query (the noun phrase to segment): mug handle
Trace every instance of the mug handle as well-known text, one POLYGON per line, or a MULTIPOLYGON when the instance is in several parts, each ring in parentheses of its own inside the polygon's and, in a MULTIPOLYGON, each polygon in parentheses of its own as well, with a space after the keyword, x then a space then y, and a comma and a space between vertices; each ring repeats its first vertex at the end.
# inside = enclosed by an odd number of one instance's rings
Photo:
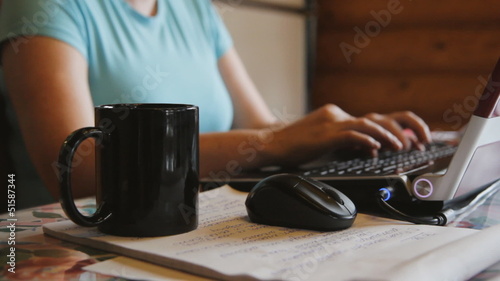
POLYGON ((101 204, 91 216, 85 216, 79 211, 74 202, 71 185, 71 165, 73 158, 78 146, 85 140, 91 137, 101 141, 104 137, 104 133, 101 129, 94 127, 86 127, 77 130, 67 137, 62 146, 59 154, 58 163, 58 172, 60 180, 60 202, 63 209, 67 216, 75 223, 82 226, 96 226, 107 219, 112 214, 104 208, 102 208, 105 204, 101 204))

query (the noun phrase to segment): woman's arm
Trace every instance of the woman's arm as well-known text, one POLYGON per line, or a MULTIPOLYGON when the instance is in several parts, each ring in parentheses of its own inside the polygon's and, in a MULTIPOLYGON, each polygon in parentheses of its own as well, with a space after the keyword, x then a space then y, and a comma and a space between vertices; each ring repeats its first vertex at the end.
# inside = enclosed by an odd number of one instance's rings
POLYGON ((233 130, 229 132, 204 134, 200 135, 200 162, 201 176, 213 177, 221 171, 225 171, 231 174, 239 173, 243 170, 258 168, 263 166, 272 165, 291 166, 307 162, 335 150, 343 148, 358 148, 373 154, 382 147, 400 151, 404 145, 388 130, 367 118, 353 118, 338 107, 333 105, 327 105, 290 124, 276 124, 260 129, 249 129, 233 130))
POLYGON ((373 154, 383 147, 395 150, 408 148, 411 143, 425 143, 430 141, 430 135, 427 125, 418 117, 410 112, 398 112, 387 115, 371 114, 358 118, 351 116, 335 105, 326 105, 301 119, 289 124, 279 123, 266 106, 245 70, 235 50, 231 49, 219 60, 219 69, 233 100, 235 111, 235 125, 250 128, 245 130, 236 130, 226 133, 201 134, 200 141, 201 176, 213 176, 223 171, 233 174, 243 170, 257 168, 268 165, 293 165, 300 164, 335 150, 348 147, 366 150, 373 154), (409 128, 416 132, 416 139, 403 134, 404 128, 409 128))
POLYGON ((258 91, 248 74, 235 49, 231 48, 220 58, 218 64, 220 73, 231 96, 235 113, 233 123, 233 128, 264 128, 278 121, 271 112, 258 91))
MULTIPOLYGON (((93 106, 88 85, 86 61, 78 51, 65 43, 57 40, 45 37, 33 37, 28 40, 14 41, 16 48, 12 47, 11 42, 7 41, 3 46, 1 55, 7 89, 17 115, 22 134, 32 161, 49 191, 54 197, 58 198, 59 183, 55 168, 59 150, 64 140, 70 133, 79 128, 93 125, 93 106)), ((93 153, 86 151, 77 154, 81 156, 89 155, 85 161, 74 170, 74 197, 86 196, 94 193, 93 153)))

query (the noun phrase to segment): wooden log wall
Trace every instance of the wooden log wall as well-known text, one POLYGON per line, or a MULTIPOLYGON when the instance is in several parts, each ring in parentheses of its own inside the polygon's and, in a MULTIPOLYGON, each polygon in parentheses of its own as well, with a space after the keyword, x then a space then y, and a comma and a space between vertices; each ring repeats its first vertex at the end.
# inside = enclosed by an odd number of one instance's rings
POLYGON ((484 83, 496 62, 500 57, 500 1, 496 0, 469 1, 465 0, 360 0, 353 1, 336 0, 318 0, 318 27, 317 58, 313 83, 312 104, 315 108, 327 103, 335 103, 353 115, 359 116, 369 112, 388 112, 400 110, 411 110, 419 115, 430 124, 431 128, 450 130, 457 129, 466 123, 477 100, 475 96, 477 92, 481 93, 484 83))

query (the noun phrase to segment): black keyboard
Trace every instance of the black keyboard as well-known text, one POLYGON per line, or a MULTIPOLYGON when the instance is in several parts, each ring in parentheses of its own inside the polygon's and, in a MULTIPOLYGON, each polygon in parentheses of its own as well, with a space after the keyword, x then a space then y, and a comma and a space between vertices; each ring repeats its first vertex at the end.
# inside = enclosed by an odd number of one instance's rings
POLYGON ((455 152, 458 146, 442 142, 437 142, 427 145, 425 151, 415 150, 393 152, 395 151, 388 151, 380 152, 377 158, 357 158, 345 161, 332 161, 323 166, 308 170, 302 173, 305 176, 338 176, 377 175, 402 174, 421 169, 430 165, 436 160, 452 156, 455 152))

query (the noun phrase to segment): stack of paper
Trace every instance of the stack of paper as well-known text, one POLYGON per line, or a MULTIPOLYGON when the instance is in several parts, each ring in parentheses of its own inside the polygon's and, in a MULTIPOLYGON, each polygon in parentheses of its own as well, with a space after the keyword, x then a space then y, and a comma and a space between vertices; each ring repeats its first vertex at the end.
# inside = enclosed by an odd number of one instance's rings
POLYGON ((95 228, 84 228, 67 221, 44 225, 44 233, 66 240, 191 273, 216 279, 261 280, 465 280, 500 260, 500 245, 497 241, 500 234, 500 226, 479 231, 475 230, 410 224, 360 214, 350 229, 334 232, 316 232, 255 224, 249 221, 244 204, 246 195, 227 186, 200 194, 200 224, 198 229, 181 235, 153 238, 128 238, 104 235, 95 228))

